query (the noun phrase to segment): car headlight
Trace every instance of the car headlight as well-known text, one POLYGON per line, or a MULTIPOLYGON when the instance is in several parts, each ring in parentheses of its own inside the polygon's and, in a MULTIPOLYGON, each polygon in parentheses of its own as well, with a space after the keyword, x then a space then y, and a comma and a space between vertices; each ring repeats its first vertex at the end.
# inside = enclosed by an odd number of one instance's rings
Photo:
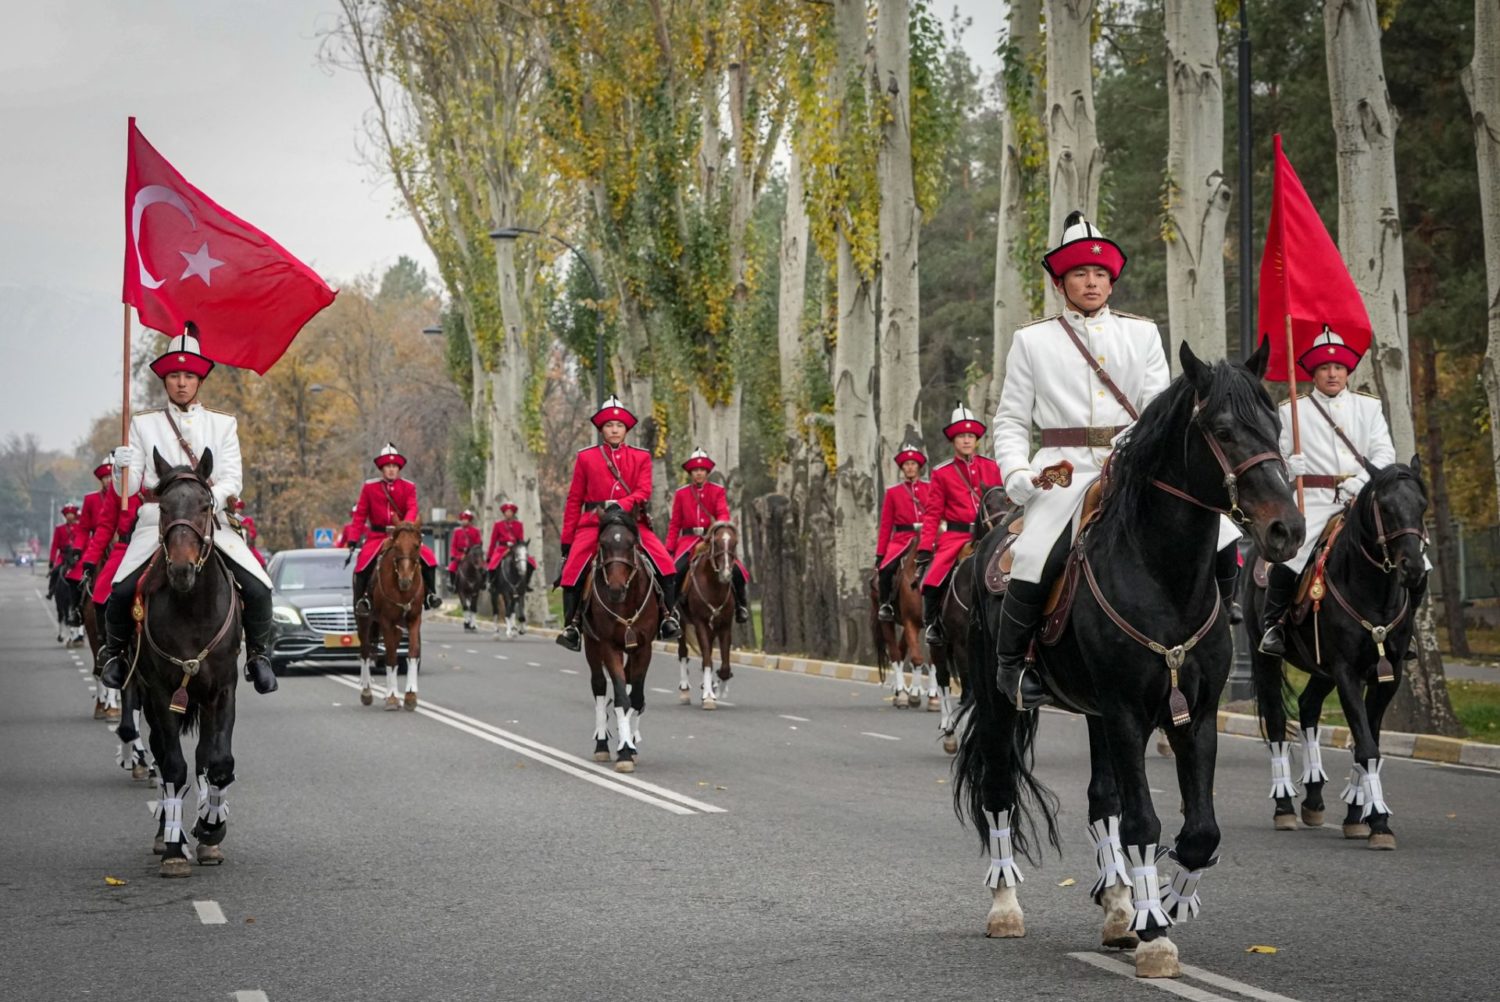
POLYGON ((296 608, 288 606, 275 606, 273 609, 273 620, 278 623, 289 625, 302 625, 302 618, 300 613, 296 608))

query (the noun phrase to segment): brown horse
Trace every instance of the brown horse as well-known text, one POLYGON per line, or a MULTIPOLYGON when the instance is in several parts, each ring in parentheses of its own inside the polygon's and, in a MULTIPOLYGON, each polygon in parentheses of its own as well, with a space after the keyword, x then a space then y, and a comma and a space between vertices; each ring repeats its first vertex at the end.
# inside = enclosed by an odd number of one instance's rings
POLYGON ((739 536, 736 527, 728 522, 715 522, 694 549, 682 591, 683 631, 677 642, 680 671, 679 704, 690 703, 690 688, 688 672, 688 629, 694 631, 702 661, 702 709, 715 711, 718 700, 726 696, 728 683, 733 676, 729 657, 733 626, 734 606, 733 578, 739 536), (716 646, 719 652, 718 686, 713 673, 713 651, 716 646))
POLYGON ((892 587, 892 603, 896 616, 895 623, 883 623, 878 620, 878 570, 871 582, 872 621, 875 626, 877 661, 882 670, 888 663, 893 674, 893 707, 921 707, 923 699, 923 687, 920 681, 925 665, 922 648, 922 602, 915 555, 916 543, 915 538, 903 552, 896 567, 892 587), (911 686, 907 687, 905 673, 909 667, 911 674, 911 686))
POLYGON ((622 773, 634 772, 640 738, 640 717, 644 710, 645 680, 662 612, 650 562, 641 549, 633 514, 614 507, 601 513, 597 549, 586 573, 581 611, 584 639, 584 652, 590 668, 591 684, 595 702, 594 761, 609 761, 607 701, 607 684, 612 683, 618 742, 615 770, 622 773))
POLYGON ((402 522, 390 528, 386 539, 376 557, 369 592, 372 613, 360 617, 361 704, 368 705, 372 703, 371 674, 377 637, 382 647, 387 677, 385 710, 399 710, 404 702, 399 695, 398 658, 401 633, 405 631, 408 637, 407 678, 404 706, 410 711, 417 708, 422 615, 425 597, 421 555, 422 537, 420 528, 416 523, 402 522))

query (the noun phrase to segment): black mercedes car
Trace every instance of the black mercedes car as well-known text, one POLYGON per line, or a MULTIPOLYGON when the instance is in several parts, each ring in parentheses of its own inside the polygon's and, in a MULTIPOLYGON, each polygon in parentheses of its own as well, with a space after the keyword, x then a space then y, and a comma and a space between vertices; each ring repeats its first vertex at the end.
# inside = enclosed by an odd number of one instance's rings
MULTIPOLYGON (((273 587, 273 625, 270 655, 276 672, 281 673, 294 662, 358 662, 358 649, 352 592, 352 566, 344 549, 323 549, 280 550, 270 561, 268 571, 273 587)), ((404 640, 399 652, 403 662, 406 649, 404 640)))

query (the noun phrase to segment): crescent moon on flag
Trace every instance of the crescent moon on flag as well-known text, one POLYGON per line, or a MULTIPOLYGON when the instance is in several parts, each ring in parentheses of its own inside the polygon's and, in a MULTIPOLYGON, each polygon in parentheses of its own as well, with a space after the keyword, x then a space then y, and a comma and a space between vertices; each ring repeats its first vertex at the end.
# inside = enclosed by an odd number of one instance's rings
POLYGON ((145 264, 139 250, 139 233, 144 210, 152 204, 165 203, 178 210, 188 219, 193 229, 197 230, 197 223, 190 206, 177 192, 163 185, 148 185, 138 190, 132 204, 131 227, 132 245, 136 255, 141 283, 145 288, 156 289, 163 285, 165 281, 152 275, 145 264))

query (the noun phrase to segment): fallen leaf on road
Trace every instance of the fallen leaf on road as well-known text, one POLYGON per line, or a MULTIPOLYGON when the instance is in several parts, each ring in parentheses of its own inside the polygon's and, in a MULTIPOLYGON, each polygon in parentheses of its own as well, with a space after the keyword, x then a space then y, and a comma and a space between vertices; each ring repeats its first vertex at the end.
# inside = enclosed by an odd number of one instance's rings
POLYGON ((109 886, 123 886, 127 884, 127 880, 111 876, 105 876, 105 883, 109 886))
POLYGON ((1453 812, 1450 812, 1445 815, 1449 819, 1455 819, 1457 815, 1453 812))
POLYGON ((709 785, 706 781, 700 781, 696 784, 700 787, 705 787, 709 785))
POLYGON ((1074 886, 1076 883, 1076 879, 1069 877, 1059 882, 1057 886, 1064 887, 1074 886))
POLYGON ((936 783, 941 785, 946 783, 946 779, 938 778, 936 781, 936 783))
POLYGON ((717 791, 723 791, 727 790, 727 787, 720 785, 715 785, 714 789, 717 791))
POLYGON ((1246 949, 1246 953, 1267 954, 1276 954, 1278 951, 1277 947, 1265 945, 1252 945, 1246 949))
POLYGON ((243 921, 247 924, 254 924, 257 920, 253 917, 248 917, 243 921))

